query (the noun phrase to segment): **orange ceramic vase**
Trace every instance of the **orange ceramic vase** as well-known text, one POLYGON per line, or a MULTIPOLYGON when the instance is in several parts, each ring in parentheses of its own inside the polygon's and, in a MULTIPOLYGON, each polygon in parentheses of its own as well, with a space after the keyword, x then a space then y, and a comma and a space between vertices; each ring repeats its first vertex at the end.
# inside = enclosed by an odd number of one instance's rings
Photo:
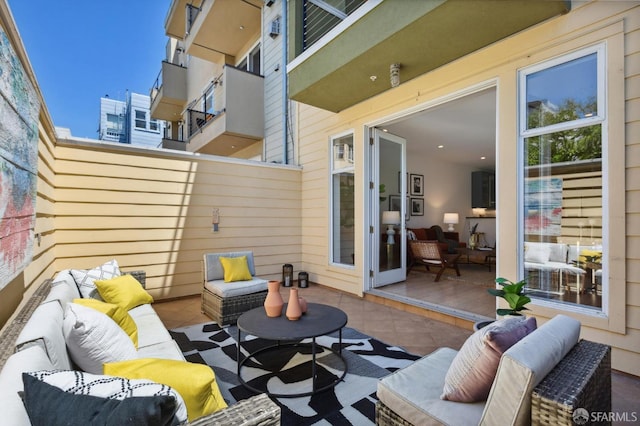
POLYGON ((292 321, 297 320, 302 316, 302 312, 298 296, 298 292, 297 288, 290 288, 290 294, 287 306, 286 315, 287 318, 292 321))
POLYGON ((298 297, 298 298, 301 310, 301 313, 304 314, 307 312, 307 301, 301 296, 298 297))
POLYGON ((267 317, 279 317, 282 313, 282 309, 284 304, 283 299, 279 291, 280 283, 279 281, 268 281, 268 291, 267 295, 265 299, 264 306, 266 313, 267 317))

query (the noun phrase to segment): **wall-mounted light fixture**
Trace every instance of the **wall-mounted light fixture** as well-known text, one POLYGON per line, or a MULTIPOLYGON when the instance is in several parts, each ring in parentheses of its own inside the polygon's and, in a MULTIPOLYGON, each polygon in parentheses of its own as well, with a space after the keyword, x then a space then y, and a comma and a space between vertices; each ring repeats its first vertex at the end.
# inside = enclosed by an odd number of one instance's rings
POLYGON ((394 88, 400 85, 400 65, 399 63, 395 63, 390 65, 390 79, 391 87, 394 88))
POLYGON ((218 208, 214 208, 212 212, 212 232, 218 232, 219 228, 218 229, 219 223, 219 210, 218 208))

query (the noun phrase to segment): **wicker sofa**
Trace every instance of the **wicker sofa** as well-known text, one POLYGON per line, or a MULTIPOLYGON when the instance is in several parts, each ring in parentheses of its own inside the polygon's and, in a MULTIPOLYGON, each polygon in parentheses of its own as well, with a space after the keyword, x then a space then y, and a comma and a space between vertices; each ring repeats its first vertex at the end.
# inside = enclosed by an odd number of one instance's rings
MULTIPOLYGON (((3 425, 29 425, 30 421, 19 393, 23 391, 22 372, 53 370, 78 370, 77 365, 71 361, 62 331, 64 308, 71 300, 81 297, 73 278, 67 270, 61 272, 53 279, 45 280, 4 328, 0 337, 0 406, 3 410, 3 425)), ((130 315, 136 324, 138 333, 138 356, 142 358, 147 357, 180 360, 185 360, 179 348, 166 329, 150 304, 146 304, 129 310, 130 315)), ((212 414, 193 420, 191 424, 200 425, 218 424, 233 425, 280 425, 280 408, 264 394, 260 394, 212 414)), ((142 271, 130 272, 144 287, 146 274, 142 271)))
POLYGON ((203 276, 203 281, 201 311, 221 325, 235 324, 241 314, 251 309, 262 306, 267 294, 267 280, 254 276, 256 275, 253 255, 252 251, 237 251, 239 252, 216 253, 204 253, 202 266, 203 276), (248 269, 251 275, 251 280, 228 282, 224 281, 224 270, 220 261, 220 257, 232 258, 246 256, 248 269))
POLYGON ((558 315, 518 342, 503 354, 487 400, 473 403, 452 402, 440 399, 443 390, 445 377, 457 351, 447 348, 441 348, 410 365, 380 380, 377 392, 376 425, 521 425, 538 424, 573 425, 573 413, 578 407, 590 411, 611 412, 611 352, 609 346, 579 339, 580 323, 570 317, 558 315))

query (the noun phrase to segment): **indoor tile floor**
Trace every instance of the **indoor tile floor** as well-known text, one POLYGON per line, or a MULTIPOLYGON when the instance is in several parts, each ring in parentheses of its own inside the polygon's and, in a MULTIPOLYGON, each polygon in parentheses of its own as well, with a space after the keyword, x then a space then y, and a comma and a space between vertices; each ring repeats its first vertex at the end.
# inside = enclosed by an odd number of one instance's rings
MULTIPOLYGON (((387 343, 399 346, 414 354, 425 355, 444 345, 458 350, 472 332, 467 330, 413 313, 406 312, 389 306, 382 305, 312 283, 308 288, 299 289, 299 293, 309 302, 328 304, 342 309, 348 316, 348 327, 354 328, 387 343)), ((200 296, 193 296, 174 300, 154 303, 154 308, 168 329, 211 321, 212 320, 200 312, 200 296)), ((620 373, 614 372, 612 376, 613 411, 617 413, 634 413, 640 422, 640 378, 620 373)), ((286 288, 280 288, 285 302, 289 294, 286 288)), ((626 424, 623 422, 614 422, 614 424, 626 424)))

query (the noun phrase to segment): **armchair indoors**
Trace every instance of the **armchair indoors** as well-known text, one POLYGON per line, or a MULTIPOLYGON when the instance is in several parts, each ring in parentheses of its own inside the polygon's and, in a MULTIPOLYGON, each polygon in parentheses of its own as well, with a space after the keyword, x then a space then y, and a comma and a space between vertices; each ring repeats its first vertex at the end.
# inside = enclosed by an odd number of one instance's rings
POLYGON ((460 254, 458 253, 453 254, 444 252, 437 241, 409 240, 409 246, 412 257, 412 262, 409 266, 409 271, 414 264, 420 264, 425 266, 427 271, 431 271, 431 267, 438 268, 434 281, 437 282, 446 269, 452 269, 456 271, 457 276, 461 275, 457 264, 460 254))

